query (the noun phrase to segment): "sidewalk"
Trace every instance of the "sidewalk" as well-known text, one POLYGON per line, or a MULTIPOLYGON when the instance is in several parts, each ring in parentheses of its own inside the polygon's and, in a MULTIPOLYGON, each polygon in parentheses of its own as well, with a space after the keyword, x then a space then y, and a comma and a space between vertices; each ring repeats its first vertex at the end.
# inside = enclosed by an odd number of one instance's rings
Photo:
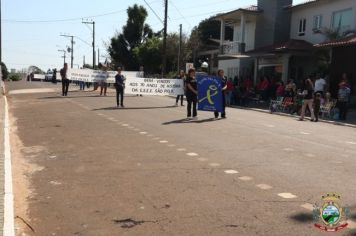
POLYGON ((4 131, 5 105, 4 97, 1 93, 0 96, 0 184, 1 188, 0 195, 0 203, 1 201, 0 208, 0 219, 1 235, 3 234, 2 232, 4 224, 4 190, 5 192, 4 185, 4 178, 5 174, 4 169, 4 131))
MULTIPOLYGON (((345 126, 349 127, 356 128, 356 109, 349 109, 348 113, 347 117, 348 116, 346 121, 344 121, 324 119, 319 118, 319 122, 322 122, 336 125, 345 126)), ((271 113, 271 115, 277 115, 289 117, 294 118, 299 118, 299 116, 295 115, 291 115, 287 113, 279 112, 273 112, 272 114, 268 108, 268 107, 263 106, 255 107, 244 107, 232 105, 231 108, 237 108, 242 109, 251 110, 259 112, 267 113, 271 113)), ((308 119, 308 118, 309 117, 305 118, 308 119)))

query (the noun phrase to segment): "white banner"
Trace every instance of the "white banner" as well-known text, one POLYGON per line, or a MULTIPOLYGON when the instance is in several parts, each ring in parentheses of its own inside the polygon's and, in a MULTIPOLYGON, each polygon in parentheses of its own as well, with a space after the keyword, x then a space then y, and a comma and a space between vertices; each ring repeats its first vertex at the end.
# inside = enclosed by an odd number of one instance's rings
MULTIPOLYGON (((115 81, 115 77, 117 73, 116 71, 104 71, 100 70, 82 69, 68 69, 67 74, 68 79, 71 80, 77 81, 92 82, 100 82, 104 80, 108 83, 114 83, 115 81)), ((122 71, 122 74, 127 78, 134 78, 139 77, 140 73, 141 72, 131 71, 122 71)))
MULTIPOLYGON (((146 78, 142 78, 142 72, 130 71, 122 71, 122 75, 126 78, 125 85, 125 94, 159 95, 163 96, 170 95, 184 95, 184 85, 183 80, 179 79, 168 79, 146 78)), ((67 79, 74 81, 81 81, 93 83, 94 82, 99 82, 105 81, 114 84, 117 72, 113 71, 105 71, 86 69, 68 69, 67 74, 67 79)), ((35 74, 35 78, 42 77, 44 80, 44 75, 39 75, 35 74)), ((57 80, 61 80, 61 77, 57 71, 57 80)))
POLYGON ((163 96, 170 95, 184 95, 184 85, 182 79, 164 79, 142 78, 127 78, 125 85, 125 94, 132 94, 155 95, 159 95, 163 96))

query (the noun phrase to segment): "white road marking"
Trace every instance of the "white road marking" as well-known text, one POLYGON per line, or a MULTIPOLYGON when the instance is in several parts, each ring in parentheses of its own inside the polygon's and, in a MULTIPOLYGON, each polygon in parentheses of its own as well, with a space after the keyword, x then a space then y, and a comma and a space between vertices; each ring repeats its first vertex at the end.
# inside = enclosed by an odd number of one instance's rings
POLYGON ((306 153, 305 156, 310 157, 315 157, 315 155, 310 153, 306 153))
POLYGON ((54 159, 58 156, 53 155, 48 157, 51 159, 54 159))
POLYGON ((100 113, 97 114, 100 116, 106 116, 104 114, 100 113))
POLYGON ((313 205, 309 203, 304 203, 306 204, 301 205, 301 207, 310 211, 313 211, 314 210, 314 206, 313 205))
POLYGON ((123 127, 128 127, 130 125, 128 124, 122 124, 123 127))
POLYGON ((63 184, 57 181, 50 181, 49 183, 53 185, 60 185, 63 184))
POLYGON ((158 142, 162 143, 168 143, 168 141, 164 140, 162 140, 158 142))
POLYGON ((185 151, 187 150, 184 148, 179 148, 176 150, 182 152, 185 151))
POLYGON ((295 150, 292 148, 284 148, 283 150, 285 151, 292 152, 295 150))
POLYGON ((198 156, 198 154, 193 152, 189 152, 191 153, 186 153, 187 156, 192 156, 190 157, 198 156))
POLYGON ((55 89, 47 88, 38 88, 36 89, 25 89, 15 90, 9 91, 9 95, 21 94, 25 94, 40 93, 49 93, 56 92, 56 90, 55 89))
POLYGON ((279 193, 278 196, 279 196, 286 199, 290 199, 297 198, 297 196, 292 194, 293 193, 279 193))
POLYGON ((197 158, 197 160, 203 162, 209 160, 206 158, 197 158))
POLYGON ((238 171, 234 170, 225 170, 224 172, 227 174, 235 174, 240 173, 238 171))
POLYGON ((275 127, 275 125, 267 124, 265 124, 266 127, 273 128, 275 127))
POLYGON ((252 177, 247 176, 244 176, 237 178, 243 181, 249 181, 253 179, 252 177))
POLYGON ((267 190, 272 189, 272 186, 265 184, 260 184, 256 185, 257 187, 263 190, 267 190))
POLYGON ((10 139, 10 126, 8 110, 8 105, 7 98, 8 97, 4 96, 4 113, 5 111, 4 118, 4 167, 5 171, 4 190, 4 215, 3 236, 15 236, 14 223, 14 198, 12 180, 11 152, 10 139))
POLYGON ((300 132, 300 134, 307 135, 311 134, 307 132, 302 132, 304 131, 300 132))
POLYGON ((143 135, 147 134, 147 132, 140 132, 141 135, 143 135))
POLYGON ((349 144, 356 145, 356 142, 347 141, 346 143, 349 144))
POLYGON ((209 163, 209 166, 213 167, 217 167, 221 165, 222 164, 216 163, 209 163))

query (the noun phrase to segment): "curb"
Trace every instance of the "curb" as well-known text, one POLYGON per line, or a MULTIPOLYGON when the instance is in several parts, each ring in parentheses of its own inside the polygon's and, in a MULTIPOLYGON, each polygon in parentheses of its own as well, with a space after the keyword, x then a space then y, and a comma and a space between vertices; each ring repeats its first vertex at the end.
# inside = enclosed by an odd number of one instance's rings
MULTIPOLYGON (((268 110, 261 109, 255 108, 244 107, 236 106, 229 106, 232 108, 237 108, 245 110, 250 110, 259 112, 264 113, 273 114, 281 116, 297 118, 299 118, 299 116, 295 115, 285 114, 287 113, 275 112, 272 113, 268 110)), ((356 125, 346 123, 335 121, 320 119, 319 117, 319 122, 331 124, 348 127, 355 128, 356 128, 356 125)), ((310 118, 306 118, 304 119, 308 119, 310 118)))
POLYGON ((3 236, 15 236, 14 227, 14 198, 12 182, 12 171, 11 160, 10 137, 10 127, 9 120, 8 105, 7 98, 8 97, 4 96, 5 105, 4 110, 5 115, 4 122, 4 167, 5 171, 4 190, 4 217, 3 236))

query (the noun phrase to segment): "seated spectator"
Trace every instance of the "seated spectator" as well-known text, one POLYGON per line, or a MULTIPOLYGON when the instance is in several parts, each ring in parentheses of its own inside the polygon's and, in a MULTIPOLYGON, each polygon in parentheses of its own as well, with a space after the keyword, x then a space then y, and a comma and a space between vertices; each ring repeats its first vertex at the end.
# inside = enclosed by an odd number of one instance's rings
POLYGON ((227 86, 225 93, 225 97, 226 105, 230 106, 232 103, 232 97, 234 88, 231 77, 227 82, 226 84, 227 86))
POLYGON ((294 98, 296 94, 296 85, 292 79, 291 79, 287 81, 287 85, 285 87, 285 97, 290 97, 294 98))
POLYGON ((281 80, 280 82, 277 82, 277 86, 276 95, 277 99, 279 97, 284 97, 285 95, 285 89, 284 84, 281 80))
POLYGON ((257 85, 257 89, 262 99, 262 100, 266 101, 268 99, 268 95, 269 83, 268 79, 265 75, 264 77, 261 77, 259 83, 257 85))
POLYGON ((348 86, 348 84, 344 81, 339 84, 338 99, 339 117, 340 120, 346 120, 346 119, 348 108, 350 97, 351 90, 350 89, 348 86))

